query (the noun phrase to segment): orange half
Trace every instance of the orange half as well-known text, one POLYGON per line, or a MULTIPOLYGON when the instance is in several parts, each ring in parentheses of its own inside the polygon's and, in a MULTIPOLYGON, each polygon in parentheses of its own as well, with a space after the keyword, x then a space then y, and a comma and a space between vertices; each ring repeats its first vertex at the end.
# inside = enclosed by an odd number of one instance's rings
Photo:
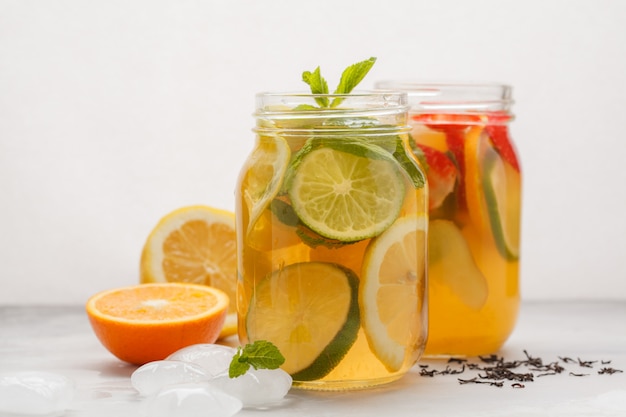
POLYGON ((93 330, 100 341, 107 349, 121 360, 138 365, 157 360, 163 360, 172 353, 186 346, 201 343, 215 343, 224 324, 228 310, 229 298, 224 292, 209 286, 178 283, 156 283, 138 285, 104 291, 96 294, 90 298, 86 304, 86 311, 93 330))

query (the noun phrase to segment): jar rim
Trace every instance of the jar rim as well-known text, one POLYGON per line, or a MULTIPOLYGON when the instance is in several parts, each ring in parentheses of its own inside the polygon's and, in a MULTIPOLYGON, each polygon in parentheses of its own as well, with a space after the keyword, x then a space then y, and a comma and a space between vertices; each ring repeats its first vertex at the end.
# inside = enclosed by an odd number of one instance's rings
POLYGON ((352 92, 348 94, 338 94, 332 93, 324 94, 296 91, 272 92, 261 92, 256 94, 256 114, 313 113, 324 113, 328 114, 337 113, 372 111, 406 112, 409 108, 408 92, 397 90, 379 89, 377 90, 364 90, 352 92), (342 105, 332 106, 319 106, 320 100, 331 104, 337 98, 342 105), (310 105, 311 107, 307 108, 303 106, 310 105))
POLYGON ((383 80, 376 83, 376 88, 395 89, 407 92, 409 103, 412 111, 439 111, 443 112, 458 111, 509 111, 514 102, 512 95, 512 86, 508 84, 492 82, 462 82, 399 80, 383 80))
POLYGON ((265 91, 257 93, 255 97, 277 97, 281 96, 290 97, 337 97, 344 98, 353 97, 357 98, 370 97, 384 97, 388 96, 397 97, 400 99, 404 96, 408 95, 407 92, 398 89, 386 88, 378 88, 373 90, 359 90, 348 93, 313 93, 305 91, 265 91))

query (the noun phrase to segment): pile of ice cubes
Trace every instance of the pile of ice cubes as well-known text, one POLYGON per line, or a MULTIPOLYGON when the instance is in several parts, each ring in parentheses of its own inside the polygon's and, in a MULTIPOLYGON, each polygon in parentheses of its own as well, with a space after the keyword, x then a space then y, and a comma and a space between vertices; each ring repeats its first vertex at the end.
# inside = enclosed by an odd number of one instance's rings
POLYGON ((231 379, 228 374, 229 365, 236 352, 235 348, 211 344, 198 344, 181 349, 162 361, 151 362, 140 367, 131 376, 131 384, 146 399, 147 415, 152 417, 205 415, 229 417, 235 414, 243 408, 267 405, 281 401, 292 386, 292 376, 280 369, 268 370, 250 368, 244 375, 231 379))
MULTIPOLYGON (((292 376, 280 369, 268 370, 251 368, 242 376, 230 378, 228 374, 229 365, 236 352, 235 348, 212 344, 198 344, 181 349, 164 360, 147 363, 135 370, 131 376, 131 383, 141 397, 142 414, 148 417, 182 417, 202 415, 231 417, 245 407, 255 407, 268 406, 281 401, 292 386, 292 376)), ((0 375, 0 413, 39 416, 61 416, 71 405, 75 390, 74 382, 62 375, 46 372, 14 372, 0 375)))

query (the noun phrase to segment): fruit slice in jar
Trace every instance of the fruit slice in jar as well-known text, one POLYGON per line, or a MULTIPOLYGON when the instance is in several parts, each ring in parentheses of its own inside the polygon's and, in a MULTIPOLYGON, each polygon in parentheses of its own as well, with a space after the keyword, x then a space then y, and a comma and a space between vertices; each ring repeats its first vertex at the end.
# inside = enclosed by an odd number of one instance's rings
POLYGON ((519 172, 500 155, 492 146, 488 136, 483 134, 467 135, 466 142, 466 192, 468 209, 471 220, 477 230, 490 230, 498 250, 504 258, 510 261, 518 259, 519 255, 520 215, 520 194, 521 188, 519 172))
POLYGON ((519 259, 521 189, 520 182, 520 175, 512 165, 505 163, 499 155, 490 148, 486 152, 484 161, 485 171, 483 182, 483 189, 492 232, 499 252, 509 261, 513 261, 519 259))
POLYGON ((398 371, 403 365, 406 355, 406 349, 414 344, 421 337, 425 336, 425 329, 421 328, 422 303, 425 287, 426 238, 427 222, 425 216, 416 216, 401 217, 387 230, 371 242, 365 253, 359 297, 362 321, 370 348, 390 372, 398 371))
POLYGON ((489 114, 488 123, 485 128, 495 148, 505 161, 509 163, 515 171, 520 172, 520 166, 515 149, 509 135, 507 122, 511 119, 510 115, 504 112, 494 112, 489 114))
POLYGON ((432 210, 439 208, 450 193, 454 191, 458 175, 457 168, 444 152, 439 151, 426 145, 420 144, 416 146, 419 146, 423 153, 427 164, 427 176, 429 188, 429 209, 432 210))
POLYGON ((261 214, 280 190, 291 155, 290 147, 283 138, 278 136, 272 137, 260 136, 256 147, 250 156, 243 171, 242 192, 247 215, 247 223, 244 218, 244 224, 250 232, 261 214))
POLYGON ((464 180, 466 201, 468 213, 474 228, 482 233, 489 227, 483 192, 484 160, 484 156, 486 151, 489 146, 489 138, 484 134, 481 128, 470 130, 465 139, 465 149, 464 153, 466 170, 464 180))
POLYGON ((476 265, 466 241, 461 232, 453 222, 446 220, 431 220, 429 226, 429 276, 431 280, 440 280, 436 283, 448 286, 461 300, 465 304, 474 309, 480 309, 484 304, 488 295, 488 290, 486 279, 476 265))
POLYGON ((304 262, 290 265, 267 276, 256 286, 255 291, 246 320, 247 335, 250 340, 268 340, 277 346, 285 358, 282 368, 296 380, 302 381, 320 379, 330 372, 342 359, 356 340, 360 324, 360 318, 358 304, 358 279, 353 272, 336 264, 317 262, 304 262))
POLYGON ((295 170, 289 184, 289 194, 294 210, 302 222, 312 230, 324 237, 345 242, 353 242, 377 236, 391 225, 398 215, 404 198, 404 181, 398 164, 390 154, 366 145, 354 142, 340 141, 342 149, 336 149, 326 146, 311 150, 303 156, 293 168, 295 170))

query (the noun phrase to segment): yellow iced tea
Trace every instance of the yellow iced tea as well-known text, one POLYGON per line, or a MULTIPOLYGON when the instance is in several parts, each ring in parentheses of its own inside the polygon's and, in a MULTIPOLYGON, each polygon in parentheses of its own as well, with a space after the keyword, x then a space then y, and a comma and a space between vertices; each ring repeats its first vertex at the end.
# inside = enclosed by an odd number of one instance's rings
POLYGON ((429 337, 425 355, 475 355, 495 352, 502 346, 514 328, 519 306, 519 259, 521 179, 519 162, 508 132, 509 113, 501 110, 493 111, 452 113, 448 111, 435 112, 421 111, 412 114, 414 149, 424 162, 428 176, 430 221, 429 234, 429 337))
POLYGON ((242 343, 266 339, 277 346, 286 358, 283 368, 292 375, 296 387, 325 390, 361 388, 393 381, 405 374, 422 353, 426 338, 426 292, 427 198, 424 174, 411 150, 408 138, 406 94, 370 93, 342 97, 342 106, 323 110, 315 109, 316 95, 258 95, 256 143, 241 171, 236 195, 238 246, 238 298, 239 336, 242 343))

